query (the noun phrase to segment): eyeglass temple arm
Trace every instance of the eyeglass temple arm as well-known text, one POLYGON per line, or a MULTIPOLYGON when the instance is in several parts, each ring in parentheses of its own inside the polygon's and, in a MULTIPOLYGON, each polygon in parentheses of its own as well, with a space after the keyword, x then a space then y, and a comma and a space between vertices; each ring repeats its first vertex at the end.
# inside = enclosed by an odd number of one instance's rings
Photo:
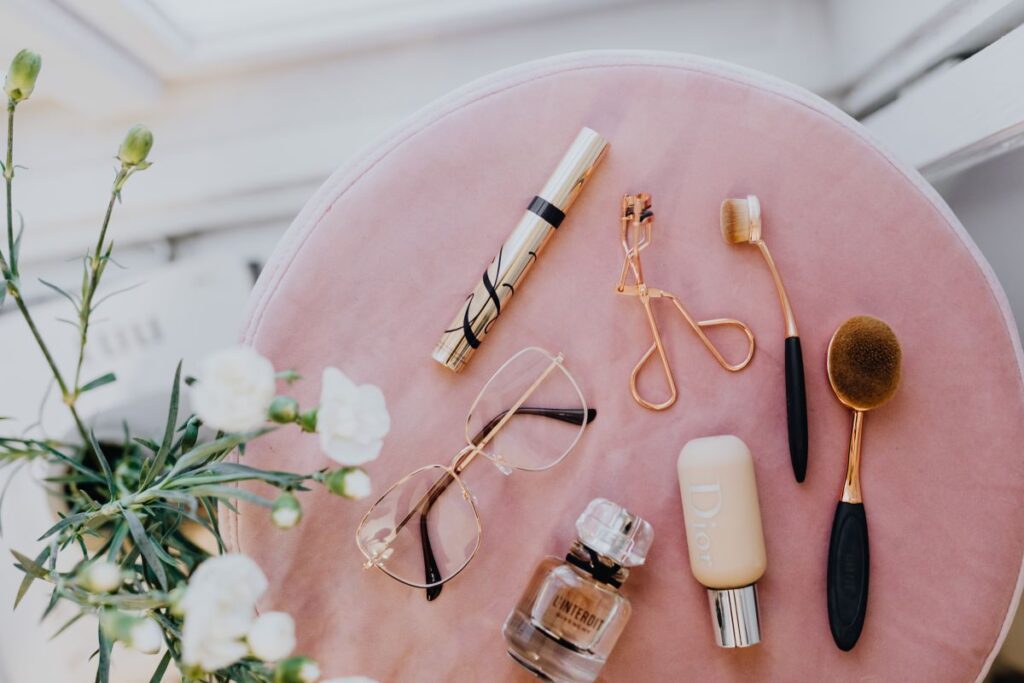
MULTIPOLYGON (((427 493, 423 502, 419 507, 420 513, 419 524, 424 561, 426 583, 440 582, 440 574, 430 541, 427 523, 427 516, 436 501, 455 480, 450 474, 445 474, 427 493)), ((596 419, 597 409, 567 409, 537 408, 523 406, 517 410, 516 415, 535 415, 577 425, 588 424, 596 419)), ((507 414, 508 410, 502 411, 488 422, 471 440, 474 445, 478 445, 507 414)), ((431 601, 440 596, 443 585, 439 583, 425 589, 427 600, 431 601)))
MULTIPOLYGON (((596 418, 596 409, 586 409, 586 416, 583 408, 572 409, 562 409, 538 408, 523 406, 517 410, 516 415, 528 415, 541 416, 576 425, 588 424, 596 418)), ((471 442, 475 445, 479 444, 507 414, 507 410, 499 413, 493 418, 472 438, 471 442)))
MULTIPOLYGON (((440 572, 431 546, 427 523, 427 513, 423 512, 420 516, 419 521, 420 534, 423 554, 425 575, 427 583, 437 583, 427 588, 426 589, 426 596, 428 601, 432 601, 440 595, 442 588, 440 572)), ((444 479, 451 479, 447 475, 444 479)))

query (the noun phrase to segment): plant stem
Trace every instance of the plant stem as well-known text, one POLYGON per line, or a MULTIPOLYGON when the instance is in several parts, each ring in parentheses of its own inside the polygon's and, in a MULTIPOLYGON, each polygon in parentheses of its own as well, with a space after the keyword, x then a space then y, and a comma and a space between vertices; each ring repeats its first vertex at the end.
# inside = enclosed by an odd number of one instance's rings
POLYGON ((68 406, 83 444, 89 443, 87 431, 75 407, 71 392, 56 364, 54 359, 39 331, 28 309, 21 296, 20 289, 8 279, 8 289, 45 358, 68 406))
POLYGON ((14 173, 13 162, 13 144, 14 116, 16 105, 12 99, 8 101, 8 130, 6 160, 4 171, 6 187, 6 209, 8 244, 10 260, 10 271, 16 278, 18 274, 18 267, 13 228, 12 185, 14 173))
POLYGON ((88 443, 87 432, 74 404, 74 398, 48 347, 42 337, 21 294, 17 268, 17 255, 14 248, 14 240, 12 198, 12 189, 14 172, 13 163, 13 124, 16 105, 12 100, 8 102, 8 133, 6 163, 4 169, 6 189, 6 209, 9 257, 9 264, 0 254, 0 269, 5 280, 8 292, 14 300, 43 355, 61 391, 63 399, 68 406, 83 444, 88 443))
POLYGON ((80 344, 74 380, 74 387, 73 396, 70 404, 73 408, 78 396, 81 378, 81 373, 88 336, 93 297, 98 287, 105 265, 103 251, 105 238, 111 218, 117 195, 116 189, 111 195, 105 214, 95 250, 89 262, 90 277, 83 293, 79 314, 80 344))

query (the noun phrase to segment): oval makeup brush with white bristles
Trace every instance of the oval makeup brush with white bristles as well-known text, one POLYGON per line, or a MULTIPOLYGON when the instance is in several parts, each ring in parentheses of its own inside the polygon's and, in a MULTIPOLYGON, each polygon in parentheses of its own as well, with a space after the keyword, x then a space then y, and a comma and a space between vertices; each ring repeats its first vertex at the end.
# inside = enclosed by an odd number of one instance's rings
POLYGON ((794 316, 780 276, 766 244, 762 238, 761 210, 758 198, 749 194, 745 199, 726 199, 721 206, 721 231, 726 242, 732 244, 751 244, 758 247, 770 270, 782 308, 786 330, 785 349, 785 370, 787 417, 789 446, 792 466, 797 482, 803 482, 806 475, 808 452, 808 432, 805 387, 801 345, 794 316))

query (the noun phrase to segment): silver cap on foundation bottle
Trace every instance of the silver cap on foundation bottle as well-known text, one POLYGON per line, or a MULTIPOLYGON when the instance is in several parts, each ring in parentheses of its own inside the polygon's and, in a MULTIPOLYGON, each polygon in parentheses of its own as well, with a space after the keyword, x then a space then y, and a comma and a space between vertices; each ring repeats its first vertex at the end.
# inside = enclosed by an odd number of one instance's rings
POLYGON ((756 583, 745 587, 730 589, 707 589, 716 644, 724 648, 740 648, 758 644, 761 639, 756 583))

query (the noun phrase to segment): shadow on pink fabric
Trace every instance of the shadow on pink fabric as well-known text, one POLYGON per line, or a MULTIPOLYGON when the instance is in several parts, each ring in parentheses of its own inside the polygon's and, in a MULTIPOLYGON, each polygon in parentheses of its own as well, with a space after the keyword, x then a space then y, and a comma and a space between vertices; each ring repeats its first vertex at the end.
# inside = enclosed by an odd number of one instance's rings
MULTIPOLYGON (((307 377, 298 397, 306 405, 316 402, 321 367, 335 364, 357 381, 381 385, 394 420, 381 457, 368 467, 378 492, 416 467, 447 462, 460 447, 466 411, 485 380, 513 352, 531 344, 562 352, 599 417, 567 460, 548 472, 503 476, 490 466, 470 469, 467 483, 478 496, 484 536, 476 560, 433 602, 377 571, 363 571, 353 532, 370 501, 349 502, 318 492, 304 496, 305 519, 296 531, 278 532, 263 511, 247 507, 226 521, 236 547, 257 559, 271 579, 265 604, 296 615, 301 649, 332 675, 360 673, 385 681, 523 681, 531 679, 506 656, 500 627, 541 557, 566 552, 576 516, 593 496, 610 497, 651 521, 657 533, 647 565, 636 570, 624 589, 635 605, 633 618, 602 674, 605 681, 968 681, 984 676, 1019 599, 1024 535, 1024 396, 1019 339, 1002 291, 986 263, 948 208, 920 176, 879 148, 858 124, 822 100, 790 84, 721 63, 668 53, 594 51, 530 63, 477 81, 422 111, 330 178, 295 220, 258 281, 244 338, 281 368, 294 368, 307 377), (715 648, 705 594, 690 574, 674 466, 681 446, 693 437, 732 432, 748 442, 755 456, 768 554, 768 572, 760 584, 764 643, 746 651, 715 648), (827 342, 842 320, 864 312, 888 321, 902 340, 905 361, 902 387, 890 404, 868 417, 862 477, 871 535, 871 590, 866 627, 855 650, 843 654, 832 644, 826 612, 825 567, 830 525, 845 473, 850 416, 830 392, 824 366, 827 342), (444 327, 582 125, 592 127, 610 140, 610 153, 492 333, 462 375, 454 375, 429 357, 444 327), (629 370, 651 341, 640 306, 612 292, 621 263, 617 215, 622 194, 650 191, 657 216, 655 243, 644 255, 648 282, 677 293, 697 318, 732 316, 751 325, 759 345, 752 364, 740 374, 725 373, 675 315, 663 309, 661 321, 681 391, 676 407, 659 414, 637 407, 628 391, 629 370), (793 302, 804 344, 810 431, 807 483, 795 484, 788 455, 783 378, 783 325, 771 281, 756 250, 728 247, 718 232, 721 199, 749 193, 761 197, 767 236, 793 302)), ((314 436, 274 434, 244 456, 261 467, 312 470, 329 465, 314 436)), ((717 340, 736 352, 726 331, 717 340)))

